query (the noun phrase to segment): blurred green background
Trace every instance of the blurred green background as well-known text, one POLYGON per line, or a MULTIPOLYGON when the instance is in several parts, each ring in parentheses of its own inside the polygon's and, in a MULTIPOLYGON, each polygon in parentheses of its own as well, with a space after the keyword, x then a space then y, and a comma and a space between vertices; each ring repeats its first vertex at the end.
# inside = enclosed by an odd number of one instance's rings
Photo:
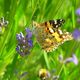
MULTIPOLYGON (((4 17, 5 19, 9 21, 9 23, 7 27, 6 27, 4 31, 0 36, 0 80, 40 80, 39 75, 38 77, 38 72, 40 68, 45 68, 52 72, 52 70, 56 69, 56 72, 51 74, 52 75, 58 75, 60 76, 59 80, 80 80, 80 65, 78 64, 77 66, 72 63, 70 63, 67 65, 63 65, 59 63, 58 58, 59 54, 62 54, 64 57, 64 59, 71 56, 73 52, 74 53, 75 53, 78 58, 79 62, 80 60, 80 45, 79 47, 80 42, 78 42, 74 40, 66 42, 60 46, 59 47, 58 49, 48 54, 44 54, 44 53, 41 49, 39 45, 36 43, 31 51, 31 52, 28 56, 22 57, 17 53, 15 49, 16 47, 17 42, 16 39, 16 33, 22 32, 25 33, 25 28, 28 27, 31 29, 32 29, 32 27, 31 25, 33 20, 37 22, 42 22, 55 19, 65 19, 65 23, 62 29, 65 29, 66 31, 73 32, 77 27, 78 29, 80 28, 80 24, 77 23, 77 18, 78 16, 76 14, 76 9, 80 7, 80 0, 0 0, 0 17, 4 17), (22 75, 23 73, 27 73, 23 75, 22 75)), ((35 41, 34 42, 35 44, 35 41)))

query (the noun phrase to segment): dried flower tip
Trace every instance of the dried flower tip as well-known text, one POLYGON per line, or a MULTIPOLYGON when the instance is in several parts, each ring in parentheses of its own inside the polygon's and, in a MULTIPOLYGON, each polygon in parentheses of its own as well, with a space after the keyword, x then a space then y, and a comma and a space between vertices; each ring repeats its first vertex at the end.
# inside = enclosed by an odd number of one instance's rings
POLYGON ((0 20, 0 27, 7 26, 9 22, 3 19, 5 18, 3 16, 0 20))

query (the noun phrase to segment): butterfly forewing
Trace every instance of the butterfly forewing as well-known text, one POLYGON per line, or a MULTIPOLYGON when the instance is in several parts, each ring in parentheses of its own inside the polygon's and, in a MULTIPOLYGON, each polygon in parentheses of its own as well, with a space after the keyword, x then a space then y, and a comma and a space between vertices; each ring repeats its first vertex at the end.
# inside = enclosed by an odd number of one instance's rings
POLYGON ((59 19, 55 20, 49 20, 49 23, 54 27, 52 28, 56 28, 61 27, 61 26, 65 21, 62 19, 59 19))

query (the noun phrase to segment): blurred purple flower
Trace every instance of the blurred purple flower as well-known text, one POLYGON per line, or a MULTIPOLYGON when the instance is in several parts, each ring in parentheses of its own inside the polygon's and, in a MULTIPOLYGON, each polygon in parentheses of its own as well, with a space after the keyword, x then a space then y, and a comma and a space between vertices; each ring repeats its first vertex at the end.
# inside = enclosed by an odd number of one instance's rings
POLYGON ((65 58, 64 63, 67 63, 72 62, 72 58, 70 57, 66 59, 65 58))
POLYGON ((80 41, 80 30, 77 29, 76 28, 72 34, 74 39, 80 41))
POLYGON ((75 54, 73 54, 72 57, 70 57, 64 60, 64 62, 65 64, 71 62, 72 62, 76 65, 78 65, 78 60, 75 54))
POLYGON ((31 38, 32 38, 32 33, 31 35, 32 31, 31 33, 30 29, 26 28, 26 35, 22 35, 24 34, 21 32, 18 34, 16 36, 18 43, 16 49, 16 50, 21 56, 25 56, 23 55, 30 53, 30 51, 33 46, 33 42, 31 38), (26 36, 27 36, 27 37, 26 38, 26 36))
POLYGON ((76 14, 80 16, 80 8, 79 7, 76 11, 76 14))
POLYGON ((78 64, 78 60, 75 54, 72 55, 72 60, 76 66, 78 64))

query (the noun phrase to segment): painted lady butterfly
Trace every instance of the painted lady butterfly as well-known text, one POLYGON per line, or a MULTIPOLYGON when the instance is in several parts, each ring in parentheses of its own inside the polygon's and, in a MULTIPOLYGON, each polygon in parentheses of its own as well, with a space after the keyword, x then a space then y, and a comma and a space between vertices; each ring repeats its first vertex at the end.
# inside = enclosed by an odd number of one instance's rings
POLYGON ((42 23, 40 24, 36 22, 33 21, 33 25, 34 29, 33 32, 35 35, 37 40, 41 46, 42 48, 43 49, 47 52, 51 52, 53 50, 57 49, 58 46, 66 41, 74 39, 72 38, 72 34, 68 33, 70 32, 62 31, 60 27, 65 21, 62 19, 58 19, 56 20, 50 20, 47 22, 42 23))

